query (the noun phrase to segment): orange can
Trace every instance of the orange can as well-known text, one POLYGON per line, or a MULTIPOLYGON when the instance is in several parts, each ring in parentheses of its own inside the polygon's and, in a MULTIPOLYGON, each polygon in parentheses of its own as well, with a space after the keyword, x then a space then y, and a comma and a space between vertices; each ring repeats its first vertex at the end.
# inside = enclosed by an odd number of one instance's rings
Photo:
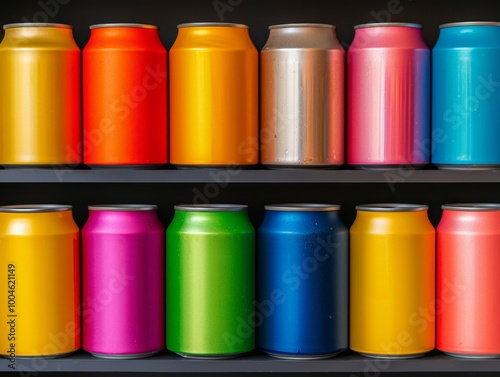
POLYGON ((179 167, 244 166, 258 164, 258 52, 250 38, 247 25, 220 23, 192 23, 178 25, 178 35, 170 51, 170 162, 179 167))
POLYGON ((83 153, 84 163, 92 167, 150 167, 168 163, 167 116, 167 51, 160 39, 158 27, 144 24, 102 24, 91 26, 90 38, 83 51, 84 139, 83 153))

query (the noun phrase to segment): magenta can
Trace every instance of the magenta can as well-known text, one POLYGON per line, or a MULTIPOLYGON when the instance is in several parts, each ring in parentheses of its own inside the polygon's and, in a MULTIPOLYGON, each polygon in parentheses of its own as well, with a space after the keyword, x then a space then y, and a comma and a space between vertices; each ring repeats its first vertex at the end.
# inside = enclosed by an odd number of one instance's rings
POLYGON ((151 356, 163 349, 165 342, 165 230, 157 215, 157 207, 152 205, 100 205, 89 207, 89 217, 82 230, 82 308, 83 348, 95 356, 104 358, 125 359, 151 356))
POLYGON ((355 168, 368 169, 384 169, 405 166, 417 168, 427 165, 430 159, 430 50, 423 39, 421 25, 408 23, 373 23, 356 25, 354 39, 348 50, 348 132, 347 154, 348 164, 355 168))

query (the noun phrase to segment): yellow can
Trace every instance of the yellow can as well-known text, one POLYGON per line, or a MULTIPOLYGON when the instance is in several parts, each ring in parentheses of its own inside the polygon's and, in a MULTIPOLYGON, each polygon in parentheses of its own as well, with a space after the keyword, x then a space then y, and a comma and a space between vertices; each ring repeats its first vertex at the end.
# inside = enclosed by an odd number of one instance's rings
POLYGON ((258 52, 250 38, 247 25, 220 23, 194 23, 178 25, 178 35, 170 51, 170 159, 172 164, 180 167, 241 166, 256 165, 258 160, 258 52))
POLYGON ((5 34, 0 46, 0 165, 7 167, 27 166, 48 167, 55 165, 77 165, 82 162, 81 153, 82 144, 81 117, 80 50, 74 41, 71 26, 59 24, 20 23, 4 25, 5 34))
POLYGON ((408 358, 421 356, 435 348, 435 230, 427 216, 428 206, 407 204, 376 204, 358 206, 356 219, 350 230, 350 348, 354 351, 370 357, 385 358, 408 358))
POLYGON ((5 282, 0 292, 0 353, 15 362, 16 357, 54 357, 70 353, 80 348, 80 255, 79 230, 73 219, 71 206, 53 205, 32 205, 28 206, 8 206, 0 207, 0 281, 5 282))

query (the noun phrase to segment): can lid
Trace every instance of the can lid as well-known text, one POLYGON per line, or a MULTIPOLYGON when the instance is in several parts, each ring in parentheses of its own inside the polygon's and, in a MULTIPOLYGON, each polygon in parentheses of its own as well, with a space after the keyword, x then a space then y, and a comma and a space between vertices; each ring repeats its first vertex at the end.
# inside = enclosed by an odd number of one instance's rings
POLYGON ((478 211, 482 212, 491 211, 500 211, 500 203, 460 203, 458 204, 451 204, 443 205, 442 208, 444 210, 467 211, 478 211))
POLYGON ((317 23, 292 23, 288 24, 281 24, 273 25, 269 26, 269 30, 287 28, 323 28, 336 29, 336 25, 317 23))
POLYGON ((5 24, 3 27, 4 30, 13 28, 28 27, 46 27, 59 28, 72 29, 72 26, 67 24, 53 23, 32 23, 26 22, 28 23, 15 23, 5 24))
POLYGON ((482 21, 468 21, 466 22, 459 22, 447 23, 439 25, 439 29, 446 28, 454 27, 475 26, 500 26, 500 22, 482 21))
POLYGON ((37 213, 58 212, 71 211, 73 207, 70 205, 46 204, 40 205, 16 205, 0 206, 0 212, 7 213, 37 213))
POLYGON ((421 24, 414 23, 394 22, 384 22, 382 23, 369 23, 361 24, 354 26, 355 30, 363 28, 380 27, 401 27, 418 28, 422 28, 421 24))
POLYGON ((243 28, 248 29, 248 26, 243 24, 234 23, 214 22, 195 22, 193 23, 185 23, 177 25, 178 29, 182 28, 195 27, 230 27, 243 28))
POLYGON ((380 212, 409 212, 424 211, 428 210, 428 206, 426 205, 411 204, 397 203, 382 203, 380 204, 372 204, 360 205, 356 206, 356 211, 380 212))
POLYGON ((199 205, 191 204, 182 204, 174 206, 174 210, 189 212, 231 212, 246 211, 249 207, 246 205, 221 204, 203 204, 199 205))
POLYGON ((120 211, 124 212, 135 211, 147 211, 156 210, 159 208, 155 205, 133 204, 109 204, 107 205, 94 205, 88 206, 88 210, 99 211, 120 211))
POLYGON ((341 209, 340 205, 327 204, 305 203, 292 203, 288 204, 266 205, 264 209, 270 211, 293 212, 317 212, 338 211, 341 209))
POLYGON ((95 24, 90 26, 89 29, 91 30, 99 28, 135 28, 154 29, 159 29, 159 27, 155 25, 146 24, 134 23, 105 23, 103 24, 95 24))

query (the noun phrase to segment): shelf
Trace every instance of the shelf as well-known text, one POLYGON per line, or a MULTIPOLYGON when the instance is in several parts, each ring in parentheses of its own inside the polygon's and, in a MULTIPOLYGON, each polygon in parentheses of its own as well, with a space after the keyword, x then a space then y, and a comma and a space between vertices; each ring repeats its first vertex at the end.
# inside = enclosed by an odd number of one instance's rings
MULTIPOLYGON (((77 354, 58 359, 16 359, 16 370, 27 372, 112 372, 118 373, 127 372, 138 372, 189 373, 298 373, 306 372, 323 373, 360 373, 367 372, 371 374, 378 372, 500 372, 500 359, 464 359, 454 358, 435 352, 423 358, 403 360, 383 360, 373 359, 351 354, 324 360, 307 361, 274 359, 264 355, 256 354, 239 358, 224 360, 187 360, 176 355, 164 353, 156 357, 133 360, 108 360, 96 358, 83 352, 77 354)), ((8 361, 4 360, 0 365, 0 372, 13 370, 8 368, 8 361)))
POLYGON ((100 170, 91 170, 77 169, 73 170, 53 169, 18 169, 0 170, 0 183, 153 183, 208 183, 212 182, 224 185, 228 183, 265 183, 269 184, 290 183, 378 183, 385 184, 425 183, 500 183, 500 170, 482 171, 458 171, 401 169, 382 171, 352 170, 244 170, 236 168, 218 169, 220 170, 203 169, 181 170, 166 169, 162 170, 106 169, 100 170))

